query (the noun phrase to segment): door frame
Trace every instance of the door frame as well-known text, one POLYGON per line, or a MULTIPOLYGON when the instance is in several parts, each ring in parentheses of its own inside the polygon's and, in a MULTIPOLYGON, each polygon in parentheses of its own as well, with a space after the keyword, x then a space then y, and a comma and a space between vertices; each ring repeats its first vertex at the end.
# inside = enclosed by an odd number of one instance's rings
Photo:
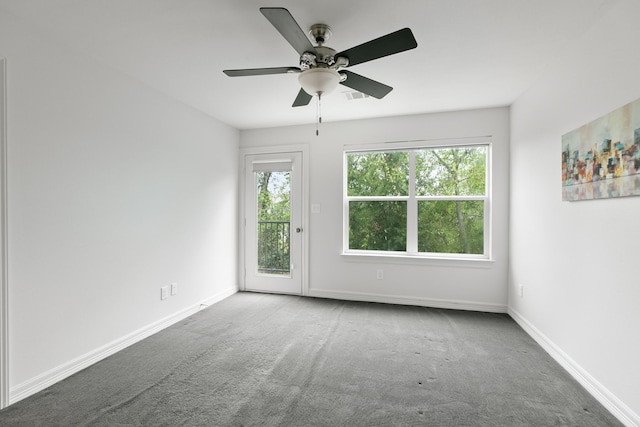
POLYGON ((0 254, 0 409, 9 405, 9 330, 8 326, 9 318, 8 312, 9 308, 8 263, 8 251, 7 192, 7 164, 7 129, 6 58, 0 58, 0 235, 1 239, 0 254))
POLYGON ((246 264, 245 254, 246 248, 246 221, 245 217, 246 207, 246 173, 245 159, 247 155, 276 154, 283 153, 300 152, 302 157, 301 162, 302 185, 301 204, 301 226, 303 230, 301 246, 302 253, 301 260, 301 277, 302 291, 301 295, 305 296, 308 295, 309 289, 308 279, 309 275, 308 269, 309 263, 309 186, 309 146, 305 144, 299 144, 297 145, 289 145, 241 148, 239 154, 239 210, 238 215, 239 219, 238 223, 239 227, 238 264, 238 282, 240 291, 246 291, 246 274, 245 276, 246 264))

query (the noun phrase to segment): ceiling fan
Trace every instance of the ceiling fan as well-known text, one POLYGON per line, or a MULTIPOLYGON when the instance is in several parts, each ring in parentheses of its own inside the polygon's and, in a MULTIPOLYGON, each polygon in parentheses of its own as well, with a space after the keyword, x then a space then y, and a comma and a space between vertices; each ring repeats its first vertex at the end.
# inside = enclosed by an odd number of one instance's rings
POLYGON ((332 91, 340 84, 379 99, 388 94, 394 88, 344 69, 345 68, 415 48, 417 43, 410 29, 405 28, 337 53, 334 49, 323 45, 331 36, 331 28, 325 24, 313 24, 308 32, 316 43, 315 47, 287 9, 264 7, 259 10, 292 46, 300 56, 299 66, 227 70, 222 71, 227 75, 233 77, 291 73, 298 73, 301 88, 292 106, 295 107, 308 105, 314 95, 319 97, 332 91))

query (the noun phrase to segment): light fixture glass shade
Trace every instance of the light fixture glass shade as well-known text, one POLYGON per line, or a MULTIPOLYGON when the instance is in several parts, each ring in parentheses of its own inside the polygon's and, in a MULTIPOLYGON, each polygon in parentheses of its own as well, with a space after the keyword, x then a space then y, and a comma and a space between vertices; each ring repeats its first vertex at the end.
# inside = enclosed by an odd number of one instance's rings
POLYGON ((298 75, 299 82, 303 89, 310 95, 327 94, 334 90, 337 86, 340 80, 340 76, 337 71, 326 68, 313 68, 304 71, 298 75))

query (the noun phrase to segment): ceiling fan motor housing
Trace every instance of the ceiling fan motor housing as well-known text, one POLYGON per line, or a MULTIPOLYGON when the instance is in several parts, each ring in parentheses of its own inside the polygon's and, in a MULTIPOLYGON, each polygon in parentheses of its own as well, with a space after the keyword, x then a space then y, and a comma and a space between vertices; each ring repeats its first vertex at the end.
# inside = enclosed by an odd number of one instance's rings
POLYGON ((334 55, 335 57, 336 51, 329 47, 321 46, 317 46, 316 49, 317 54, 316 58, 318 63, 323 64, 327 66, 332 66, 335 62, 334 55))
POLYGON ((331 36, 331 28, 325 24, 315 24, 310 27, 309 35, 316 41, 315 52, 304 52, 300 58, 300 68, 304 70, 317 67, 330 67, 333 69, 337 69, 340 67, 346 67, 348 64, 348 59, 343 57, 339 58, 335 58, 336 50, 324 45, 324 44, 331 36))

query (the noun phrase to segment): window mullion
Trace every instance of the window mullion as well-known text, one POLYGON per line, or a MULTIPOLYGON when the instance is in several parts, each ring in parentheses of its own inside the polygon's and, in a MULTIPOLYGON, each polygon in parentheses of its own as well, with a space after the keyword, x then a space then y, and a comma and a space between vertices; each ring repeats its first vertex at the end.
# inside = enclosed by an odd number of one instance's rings
POLYGON ((418 249, 418 219, 416 195, 416 161, 415 150, 409 150, 409 198, 407 202, 407 253, 417 253, 418 249))

